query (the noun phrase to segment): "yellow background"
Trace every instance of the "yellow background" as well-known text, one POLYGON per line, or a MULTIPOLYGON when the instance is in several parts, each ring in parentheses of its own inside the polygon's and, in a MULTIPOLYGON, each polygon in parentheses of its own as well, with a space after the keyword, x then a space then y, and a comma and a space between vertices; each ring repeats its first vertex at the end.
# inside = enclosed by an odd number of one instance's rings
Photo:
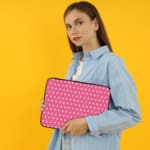
MULTIPOLYGON (((45 83, 49 77, 55 77, 64 78, 69 64, 72 58, 66 37, 66 33, 63 21, 63 13, 67 5, 74 1, 70 0, 56 1, 48 0, 7 0, 3 1, 0 1, 0 106, 0 150, 46 150, 48 144, 53 130, 45 128, 40 125, 40 115, 39 106, 44 94, 45 83)), ((142 121, 139 125, 124 131, 121 141, 121 150, 133 150, 150 149, 149 135, 150 133, 149 127, 150 119, 150 97, 149 93, 150 76, 149 69, 150 64, 149 60, 150 42, 149 38, 150 32, 150 21, 149 17, 150 13, 150 1, 148 0, 97 0, 91 0, 99 10, 103 19, 113 48, 115 53, 123 58, 129 71, 135 80, 137 86, 139 101, 142 113, 142 121)))

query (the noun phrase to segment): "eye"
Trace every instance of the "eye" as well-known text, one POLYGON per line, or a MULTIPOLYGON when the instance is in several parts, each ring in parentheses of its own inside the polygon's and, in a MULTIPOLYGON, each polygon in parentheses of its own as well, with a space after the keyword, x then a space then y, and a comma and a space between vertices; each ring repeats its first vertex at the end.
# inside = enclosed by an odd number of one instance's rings
POLYGON ((69 30, 71 29, 71 26, 70 25, 66 25, 66 29, 69 30))
POLYGON ((79 21, 78 20, 77 25, 79 25, 79 26, 83 24, 83 21, 79 21))

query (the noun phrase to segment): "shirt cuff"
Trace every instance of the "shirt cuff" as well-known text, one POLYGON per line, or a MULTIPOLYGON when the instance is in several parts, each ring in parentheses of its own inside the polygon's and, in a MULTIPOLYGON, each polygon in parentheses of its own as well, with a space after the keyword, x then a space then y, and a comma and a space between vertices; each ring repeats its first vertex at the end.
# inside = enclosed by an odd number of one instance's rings
POLYGON ((90 135, 98 136, 102 136, 104 134, 102 132, 98 131, 97 130, 95 124, 94 126, 93 118, 90 116, 86 117, 85 116, 86 123, 87 121, 88 128, 89 130, 88 131, 90 135))

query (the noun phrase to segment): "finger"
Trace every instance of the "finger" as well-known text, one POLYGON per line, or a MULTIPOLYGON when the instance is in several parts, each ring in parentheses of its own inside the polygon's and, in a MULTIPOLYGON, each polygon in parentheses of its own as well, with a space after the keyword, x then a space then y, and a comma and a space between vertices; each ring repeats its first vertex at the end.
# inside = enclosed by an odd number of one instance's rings
POLYGON ((65 133, 70 133, 71 131, 70 126, 69 124, 65 130, 65 133))
POLYGON ((69 122, 65 123, 63 127, 62 126, 61 130, 64 130, 68 127, 69 123, 67 123, 69 122))
POLYGON ((40 107, 41 112, 42 111, 45 110, 45 107, 40 107))
POLYGON ((41 107, 40 111, 44 111, 43 107, 42 109, 41 107))
POLYGON ((66 132, 67 127, 69 126, 69 122, 67 122, 67 124, 66 122, 62 128, 61 129, 60 127, 61 131, 66 132))
POLYGON ((40 103, 40 108, 44 103, 43 99, 40 103))
POLYGON ((41 108, 42 107, 45 108, 46 106, 46 104, 42 104, 41 108))
POLYGON ((40 111, 43 111, 46 107, 46 105, 45 104, 41 104, 40 107, 40 111))
POLYGON ((42 105, 44 102, 44 97, 41 101, 42 105))

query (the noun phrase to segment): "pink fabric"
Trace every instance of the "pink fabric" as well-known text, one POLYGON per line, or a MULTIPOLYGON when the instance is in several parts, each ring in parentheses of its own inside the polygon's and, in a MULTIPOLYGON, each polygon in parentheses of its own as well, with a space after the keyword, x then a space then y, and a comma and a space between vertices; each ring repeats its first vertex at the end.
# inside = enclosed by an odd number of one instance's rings
POLYGON ((81 82, 66 80, 54 78, 49 78, 47 82, 46 88, 45 92, 44 103, 46 106, 45 110, 42 112, 41 117, 41 124, 46 127, 57 128, 59 128, 63 126, 67 121, 71 119, 85 117, 87 116, 99 114, 107 110, 109 101, 110 93, 109 87, 92 84, 89 84, 81 82))

